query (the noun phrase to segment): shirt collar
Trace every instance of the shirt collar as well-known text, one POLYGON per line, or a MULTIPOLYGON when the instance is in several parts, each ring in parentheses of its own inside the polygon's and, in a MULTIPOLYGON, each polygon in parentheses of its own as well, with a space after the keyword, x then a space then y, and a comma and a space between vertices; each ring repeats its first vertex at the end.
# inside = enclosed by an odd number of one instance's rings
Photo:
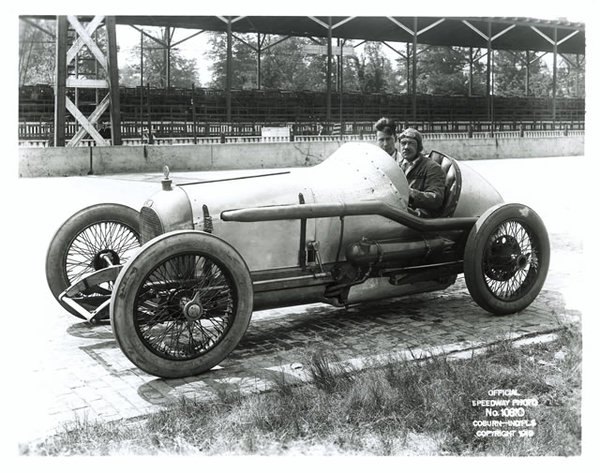
MULTIPOLYGON (((403 158, 400 159, 400 166, 402 166, 406 161, 408 164, 406 169, 408 170, 415 166, 422 158, 422 155, 419 154, 412 162, 410 162, 403 158)), ((397 155, 401 156, 400 154, 397 155)))

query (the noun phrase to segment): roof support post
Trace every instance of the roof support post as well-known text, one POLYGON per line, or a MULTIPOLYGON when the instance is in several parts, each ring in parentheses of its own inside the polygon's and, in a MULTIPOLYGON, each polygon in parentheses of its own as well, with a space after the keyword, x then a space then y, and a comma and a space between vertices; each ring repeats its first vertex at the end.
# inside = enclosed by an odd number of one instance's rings
POLYGON ((580 77, 581 71, 580 56, 578 53, 576 56, 576 64, 575 85, 575 96, 578 97, 580 96, 580 77))
POLYGON ((526 57, 525 66, 526 70, 525 91, 525 96, 529 96, 529 92, 530 74, 530 52, 528 49, 526 52, 526 57))
POLYGON ((340 138, 343 136, 344 132, 343 107, 343 86, 344 88, 343 79, 343 48, 346 41, 338 38, 338 45, 340 48, 340 54, 338 58, 338 80, 339 106, 340 128, 340 138))
POLYGON ((557 33, 557 29, 558 28, 554 27, 553 32, 553 72, 552 95, 552 113, 553 129, 555 128, 556 116, 556 103, 557 81, 557 62, 558 50, 557 33))
POLYGON ((168 90, 171 86, 171 65, 170 61, 171 51, 171 42, 172 36, 171 27, 167 26, 164 33, 164 41, 166 45, 164 51, 165 76, 165 81, 166 87, 168 90))
POLYGON ((231 90, 232 80, 232 65, 233 61, 232 56, 232 27, 231 18, 227 18, 227 50, 226 73, 226 121, 229 123, 232 119, 232 94, 231 90))
POLYGON ((487 117, 488 121, 493 121, 493 117, 492 102, 491 98, 492 94, 492 50, 491 25, 491 21, 488 21, 487 46, 488 53, 487 56, 486 79, 486 95, 488 107, 487 108, 487 117))
POLYGON ((140 125, 139 130, 140 136, 140 140, 143 140, 144 133, 143 132, 143 117, 144 101, 143 103, 144 95, 144 44, 143 40, 144 34, 143 30, 140 30, 140 94, 139 115, 140 125))
POLYGON ((108 76, 110 100, 110 111, 111 123, 112 145, 122 145, 121 130, 120 95, 119 90, 119 75, 117 57, 116 25, 114 16, 107 16, 105 20, 106 22, 108 49, 108 76))
POLYGON ((54 91, 55 104, 54 111, 54 146, 65 147, 65 127, 66 93, 67 65, 67 31, 68 25, 66 16, 57 16, 57 23, 56 46, 56 79, 54 91))
POLYGON ((468 91, 468 95, 470 98, 473 94, 473 49, 471 46, 469 49, 469 70, 468 91))
MULTIPOLYGON (((261 56, 262 48, 261 37, 261 33, 257 33, 257 46, 256 50, 257 56, 257 89, 260 90, 261 88, 261 56)), ((264 35, 263 38, 264 40, 264 35)))
POLYGON ((417 27, 417 18, 416 15, 413 19, 413 36, 412 59, 412 116, 413 126, 416 126, 417 112, 417 96, 416 98, 417 90, 417 38, 418 34, 417 27))
POLYGON ((328 17, 328 24, 327 55, 327 67, 326 90, 326 119, 328 122, 331 121, 331 102, 332 76, 331 78, 332 72, 332 21, 331 17, 328 17))
POLYGON ((411 71, 410 64, 410 43, 406 43, 406 93, 409 94, 411 93, 411 86, 410 69, 411 71))

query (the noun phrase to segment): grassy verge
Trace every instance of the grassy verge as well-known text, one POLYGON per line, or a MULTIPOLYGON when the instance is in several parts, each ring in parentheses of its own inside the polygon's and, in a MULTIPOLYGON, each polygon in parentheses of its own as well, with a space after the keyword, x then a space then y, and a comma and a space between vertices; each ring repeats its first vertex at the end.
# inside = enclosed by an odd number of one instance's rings
POLYGON ((308 454, 439 455, 515 455, 568 456, 581 454, 581 334, 578 325, 562 329, 553 342, 516 347, 508 341, 493 345, 482 354, 465 360, 451 360, 442 356, 416 362, 393 361, 388 366, 357 371, 338 362, 333 354, 313 353, 306 362, 314 382, 300 386, 293 386, 280 379, 272 391, 258 395, 243 396, 238 393, 222 393, 217 402, 203 403, 184 398, 161 412, 136 421, 103 424, 92 422, 83 422, 41 442, 20 447, 23 455, 183 454, 256 454, 261 455, 308 454), (523 407, 523 411, 500 411, 500 406, 486 412, 486 406, 474 406, 474 401, 507 400, 510 404, 513 399, 532 399, 536 405, 523 407), (534 420, 536 425, 519 428, 476 426, 475 421, 534 420), (510 436, 496 437, 491 431, 516 431, 510 436), (490 394, 489 390, 517 390, 507 394, 490 394))

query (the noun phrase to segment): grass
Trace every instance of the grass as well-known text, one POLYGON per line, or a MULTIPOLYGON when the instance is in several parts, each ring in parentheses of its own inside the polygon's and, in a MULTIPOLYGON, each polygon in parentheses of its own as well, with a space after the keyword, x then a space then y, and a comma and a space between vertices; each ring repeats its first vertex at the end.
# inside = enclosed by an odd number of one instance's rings
POLYGON ((182 398, 161 412, 130 422, 104 423, 80 421, 54 436, 33 444, 20 446, 23 455, 198 454, 208 455, 239 454, 269 455, 306 454, 436 455, 571 456, 581 454, 581 335, 579 326, 564 327, 553 342, 515 347, 508 341, 492 345, 483 354, 463 360, 454 360, 441 356, 415 361, 391 360, 385 367, 373 367, 359 371, 344 365, 331 353, 314 353, 307 357, 306 367, 313 381, 308 384, 293 387, 281 377, 276 378, 275 388, 264 394, 242 396, 239 392, 222 392, 216 401, 208 403, 182 398), (477 430, 492 428, 474 427, 473 421, 485 419, 483 407, 472 407, 472 401, 480 399, 511 399, 507 397, 490 397, 489 389, 517 389, 521 398, 535 398, 538 407, 528 407, 524 418, 535 419, 534 436, 529 438, 477 437, 477 430))

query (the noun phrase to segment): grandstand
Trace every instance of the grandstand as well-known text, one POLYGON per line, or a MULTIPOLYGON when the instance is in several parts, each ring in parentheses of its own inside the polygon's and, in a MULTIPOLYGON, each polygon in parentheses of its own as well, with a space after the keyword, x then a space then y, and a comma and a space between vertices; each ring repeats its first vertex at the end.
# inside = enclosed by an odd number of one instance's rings
MULTIPOLYGON (((224 90, 199 88, 142 89, 120 87, 122 134, 124 138, 138 136, 140 127, 147 127, 149 122, 159 136, 190 136, 195 133, 201 136, 218 136, 222 135, 251 136, 260 135, 261 126, 291 126, 294 134, 330 134, 339 120, 326 121, 326 92, 266 90, 232 90, 231 122, 238 125, 234 127, 221 127, 215 125, 227 123, 226 97, 224 90)), ((585 102, 583 98, 556 98, 556 119, 552 115, 552 99, 531 97, 493 97, 494 121, 488 120, 487 99, 483 96, 447 96, 417 95, 417 120, 412 119, 412 97, 408 95, 344 93, 342 98, 343 134, 371 133, 372 123, 382 116, 392 117, 400 122, 417 126, 425 132, 488 131, 494 130, 505 131, 562 129, 582 130, 585 126, 585 102)), ((19 140, 49 139, 53 133, 54 99, 51 85, 21 86, 19 93, 19 140)), ((78 101, 79 109, 88 116, 96 106, 94 89, 79 90, 78 101)), ((339 95, 333 92, 332 117, 340 117, 339 95)), ((66 123, 73 122, 71 133, 67 132, 68 137, 76 128, 71 116, 66 123)), ((100 121, 111 119, 107 110, 100 121)))
POLYGON ((50 86, 21 87, 19 91, 19 140, 45 139, 57 146, 65 146, 65 138, 73 138, 72 144, 78 143, 87 132, 102 144, 106 144, 93 128, 97 122, 110 121, 114 125, 112 144, 121 145, 121 138, 139 137, 145 129, 153 130, 157 137, 200 136, 211 137, 260 135, 262 126, 289 126, 293 135, 330 134, 336 133, 358 135, 371 132, 372 123, 382 116, 389 116, 404 124, 418 127, 424 132, 476 132, 557 130, 584 130, 585 102, 583 98, 565 98, 556 93, 557 55, 573 54, 585 56, 585 25, 566 21, 511 17, 356 17, 194 16, 176 17, 139 16, 95 17, 33 16, 21 18, 29 23, 39 18, 57 20, 56 95, 50 86), (230 47, 236 32, 320 38, 327 48, 326 92, 308 91, 268 90, 258 85, 256 90, 233 90, 229 78, 224 90, 196 88, 123 88, 118 85, 117 50, 115 24, 161 26, 221 32, 227 34, 228 54, 227 79, 233 74, 230 47), (333 38, 407 43, 406 61, 411 64, 410 93, 397 95, 344 92, 341 97, 333 90, 331 45, 333 38), (487 51, 486 90, 483 96, 438 96, 417 94, 417 45, 482 48, 487 51), (492 91, 492 50, 551 52, 554 58, 552 88, 548 97, 496 97, 492 91), (83 29, 79 21, 87 22, 90 31, 104 24, 107 34, 107 55, 100 60, 105 63, 107 80, 68 77, 74 53, 68 46, 73 42, 73 51, 81 48, 88 38, 76 38, 75 29, 83 29), (109 90, 102 101, 98 86, 109 90))

